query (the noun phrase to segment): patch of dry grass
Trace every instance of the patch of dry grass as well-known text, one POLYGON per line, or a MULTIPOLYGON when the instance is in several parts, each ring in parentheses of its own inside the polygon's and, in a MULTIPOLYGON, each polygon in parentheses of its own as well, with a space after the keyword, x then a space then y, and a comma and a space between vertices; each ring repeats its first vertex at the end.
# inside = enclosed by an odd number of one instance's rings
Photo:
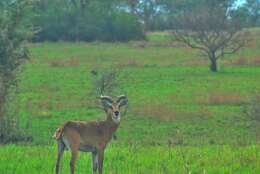
POLYGON ((146 64, 145 63, 134 59, 129 59, 127 60, 123 61, 125 62, 119 62, 116 67, 120 69, 124 68, 125 67, 142 67, 146 64))
POLYGON ((241 66, 247 65, 248 64, 248 60, 244 57, 241 57, 237 59, 233 62, 232 61, 232 65, 241 66))
POLYGON ((184 117, 188 117, 192 115, 192 114, 190 111, 177 109, 177 108, 167 106, 163 104, 148 103, 142 107, 136 107, 132 112, 138 115, 144 115, 142 116, 149 117, 159 119, 165 121, 170 121, 174 120, 178 118, 184 117))
POLYGON ((240 66, 260 66, 260 57, 258 56, 249 58, 243 57, 241 57, 232 62, 231 65, 240 66))
POLYGON ((57 58, 51 59, 49 63, 51 67, 78 67, 80 64, 78 59, 74 57, 67 59, 57 58))
POLYGON ((245 100, 241 95, 239 92, 221 92, 215 91, 217 92, 210 92, 208 95, 208 100, 209 104, 224 105, 237 105, 241 104, 245 102, 245 100))
POLYGON ((254 57, 250 59, 250 63, 251 65, 260 66, 260 56, 256 57, 254 57))

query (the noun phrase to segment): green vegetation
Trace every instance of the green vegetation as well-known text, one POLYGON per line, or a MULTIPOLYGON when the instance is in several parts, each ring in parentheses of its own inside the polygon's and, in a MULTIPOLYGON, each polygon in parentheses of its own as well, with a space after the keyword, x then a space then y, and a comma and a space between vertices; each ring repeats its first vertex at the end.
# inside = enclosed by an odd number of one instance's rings
POLYGON ((0 143, 7 143, 13 141, 24 140, 29 137, 23 137, 19 130, 13 123, 13 118, 5 112, 5 105, 8 98, 8 94, 10 87, 16 86, 16 73, 21 65, 25 60, 29 59, 29 54, 28 50, 24 45, 24 43, 32 38, 32 31, 19 20, 17 20, 24 16, 24 12, 30 7, 31 3, 23 0, 11 3, 4 0, 0 2, 0 143))
POLYGON ((40 28, 40 31, 34 36, 34 41, 46 41, 44 40, 55 41, 63 40, 70 41, 91 41, 95 40, 110 41, 125 41, 142 39, 145 37, 141 27, 141 24, 137 16, 122 10, 118 1, 112 1, 96 0, 88 1, 85 7, 83 8, 73 4, 72 1, 56 0, 41 0, 34 6, 36 7, 27 14, 31 14, 27 19, 35 26, 40 28))
MULTIPOLYGON (((249 173, 251 174, 260 172, 260 157, 259 146, 240 147, 222 146, 187 147, 176 147, 170 149, 166 147, 142 147, 128 146, 126 147, 110 146, 106 152, 104 167, 104 172, 110 174, 115 173, 134 174, 132 173, 144 174, 148 173, 155 174, 169 174, 192 173, 200 174, 203 173, 231 173, 242 174, 249 173)), ((56 148, 42 147, 27 147, 11 145, 0 149, 1 156, 0 161, 0 172, 7 174, 22 174, 26 173, 35 174, 50 174, 54 173, 55 156, 56 148)), ((90 154, 81 153, 76 164, 76 173, 91 173, 91 158, 90 154)), ((62 173, 68 173, 69 169, 69 153, 65 152, 64 160, 62 162, 62 173)))
MULTIPOLYGON (((237 5, 238 0, 213 0, 209 1, 205 0, 183 0, 179 1, 175 0, 111 0, 39 0, 18 0, 23 3, 33 2, 33 7, 26 10, 26 14, 25 18, 18 17, 16 20, 23 23, 24 25, 32 27, 36 30, 33 40, 38 42, 45 41, 113 41, 120 41, 139 40, 145 38, 144 31, 152 31, 178 29, 183 28, 176 21, 179 17, 186 13, 191 11, 195 8, 199 7, 201 13, 205 4, 209 9, 215 7, 219 13, 223 7, 226 8, 225 14, 229 21, 235 21, 244 27, 254 27, 259 26, 259 4, 258 0, 245 0, 244 4, 237 5)), ((8 5, 12 5, 17 2, 7 0, 1 0, 0 4, 0 8, 8 5)), ((221 17, 215 17, 215 20, 221 17)))
MULTIPOLYGON (((129 106, 117 133, 118 141, 112 141, 105 155, 105 173, 112 173, 170 173, 211 173, 259 173, 259 130, 259 122, 251 119, 244 114, 241 105, 250 101, 255 92, 260 92, 259 45, 259 34, 255 30, 253 41, 245 48, 221 62, 219 73, 211 73, 207 67, 207 59, 200 56, 198 52, 163 39, 167 34, 157 33, 148 35, 148 42, 113 43, 43 43, 30 45, 32 59, 23 67, 23 71, 18 75, 19 85, 18 93, 11 92, 8 107, 10 113, 17 114, 18 123, 25 132, 33 137, 33 142, 30 146, 14 145, 8 145, 0 148, 0 172, 8 174, 41 173, 52 173, 56 156, 55 142, 51 137, 57 127, 66 121, 71 119, 84 120, 101 120, 105 118, 105 114, 98 107, 98 102, 92 94, 94 77, 91 73, 93 69, 99 72, 111 69, 119 69, 117 83, 120 84, 114 95, 125 93, 129 99, 129 106)), ((79 173, 86 173, 91 171, 90 155, 81 154, 75 170, 79 173)), ((63 172, 68 171, 69 153, 66 153, 63 163, 63 172)))

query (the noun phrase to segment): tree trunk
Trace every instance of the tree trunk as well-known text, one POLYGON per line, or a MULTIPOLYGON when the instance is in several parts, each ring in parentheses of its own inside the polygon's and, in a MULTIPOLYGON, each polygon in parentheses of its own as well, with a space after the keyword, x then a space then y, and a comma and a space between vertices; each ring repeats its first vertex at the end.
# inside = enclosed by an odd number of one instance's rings
POLYGON ((217 64, 217 60, 215 54, 216 53, 212 53, 210 57, 210 62, 211 60, 210 64, 211 62, 210 66, 210 70, 213 72, 217 72, 218 71, 217 64))

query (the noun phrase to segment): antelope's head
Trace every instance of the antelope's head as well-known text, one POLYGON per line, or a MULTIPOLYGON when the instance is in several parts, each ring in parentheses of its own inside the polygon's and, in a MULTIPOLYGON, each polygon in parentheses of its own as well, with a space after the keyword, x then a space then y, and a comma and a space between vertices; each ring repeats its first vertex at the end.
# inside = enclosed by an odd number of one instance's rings
POLYGON ((121 116, 120 111, 121 107, 127 105, 128 101, 127 97, 125 95, 121 95, 120 97, 119 95, 115 101, 112 97, 106 96, 102 96, 100 97, 101 101, 101 103, 105 111, 108 115, 114 122, 118 124, 120 121, 121 116))

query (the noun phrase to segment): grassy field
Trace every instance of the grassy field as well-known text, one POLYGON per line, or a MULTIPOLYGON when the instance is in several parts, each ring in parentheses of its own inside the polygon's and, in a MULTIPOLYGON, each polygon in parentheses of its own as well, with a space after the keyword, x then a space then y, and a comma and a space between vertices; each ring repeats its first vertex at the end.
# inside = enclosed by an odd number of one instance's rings
MULTIPOLYGON (((232 173, 239 174, 258 174, 260 170, 259 162, 260 164, 260 146, 252 146, 245 147, 216 146, 190 147, 181 147, 169 148, 164 146, 150 147, 152 146, 145 147, 127 146, 125 147, 111 146, 107 149, 105 158, 104 169, 105 173, 110 174, 124 174, 173 174, 188 173, 199 174, 228 174, 232 173)), ((26 147, 11 145, 0 149, 1 156, 0 161, 0 165, 1 173, 6 174, 24 174, 28 173, 33 174, 49 174, 54 173, 55 157, 56 149, 52 147, 41 147, 37 146, 31 147, 26 146, 26 147)), ((76 164, 76 173, 91 173, 91 156, 88 154, 81 153, 76 164)), ((62 165, 62 173, 69 173, 69 153, 65 153, 62 165)))
MULTIPOLYGON (((105 114, 98 107, 98 102, 94 94, 93 82, 96 78, 89 72, 96 69, 99 73, 115 69, 119 71, 116 79, 117 87, 112 94, 117 95, 124 93, 129 97, 129 106, 117 133, 119 141, 114 141, 107 150, 105 166, 105 173, 226 173, 238 173, 255 174, 260 173, 259 165, 260 161, 259 133, 260 123, 250 119, 243 114, 243 105, 249 102, 255 94, 260 92, 260 32, 256 30, 252 41, 238 53, 229 56, 219 62, 220 68, 219 73, 213 73, 209 71, 207 58, 201 56, 199 52, 186 47, 178 43, 171 43, 166 33, 150 33, 147 41, 123 43, 103 43, 99 42, 89 43, 43 43, 30 45, 32 58, 23 68, 18 78, 19 82, 19 89, 17 93, 11 93, 8 109, 11 115, 17 115, 18 124, 34 139, 31 145, 9 145, 0 148, 0 174, 52 173, 56 154, 56 150, 51 136, 56 128, 65 121, 73 119, 82 120, 105 119, 105 114)), ((90 156, 82 154, 77 165, 78 174, 90 172, 90 156)), ((63 172, 68 171, 68 155, 66 155, 63 164, 63 172)))

